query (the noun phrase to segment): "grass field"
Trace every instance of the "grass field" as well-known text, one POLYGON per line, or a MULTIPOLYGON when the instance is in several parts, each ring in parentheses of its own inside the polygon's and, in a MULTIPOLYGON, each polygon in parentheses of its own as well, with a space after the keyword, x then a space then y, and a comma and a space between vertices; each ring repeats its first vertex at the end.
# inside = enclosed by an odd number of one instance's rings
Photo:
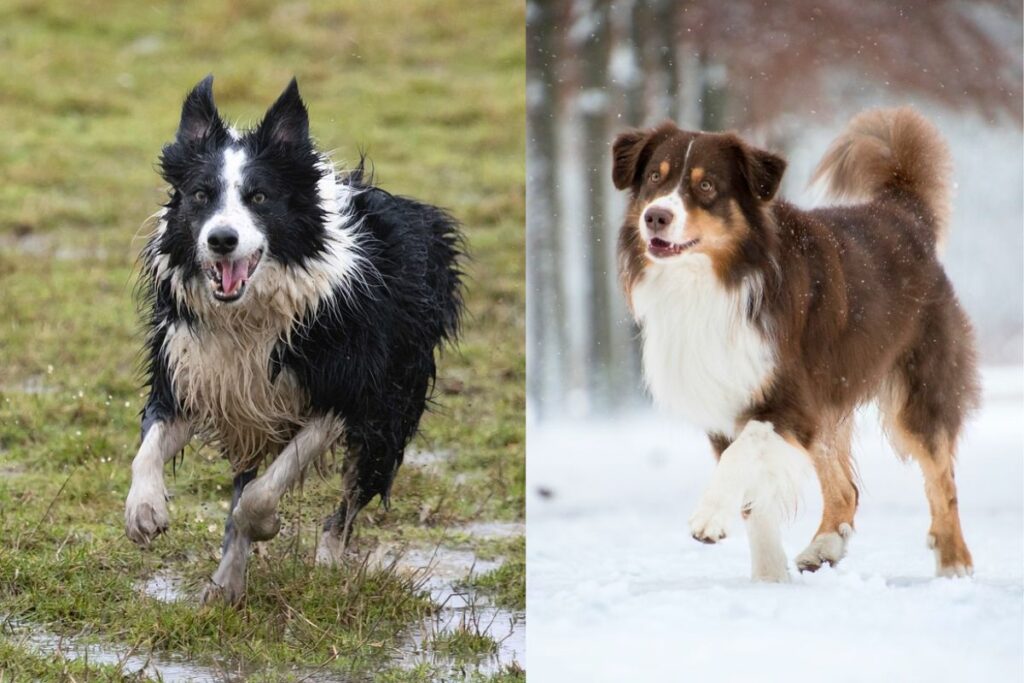
POLYGON ((524 471, 523 225, 524 219, 524 21, 522 4, 416 0, 400 2, 39 2, 11 0, 0 6, 0 129, 0 405, 0 680, 134 680, 148 658, 209 672, 214 679, 241 674, 252 680, 518 680, 520 666, 493 657, 502 648, 485 615, 522 619, 524 471), (470 250, 468 315, 461 347, 443 354, 436 411, 428 416, 395 485, 389 514, 372 505, 362 517, 357 540, 366 559, 332 571, 312 566, 319 519, 339 500, 340 477, 312 475, 285 500, 283 534, 260 548, 249 569, 249 599, 243 608, 199 608, 195 594, 216 566, 230 483, 228 467, 212 450, 190 450, 168 480, 172 496, 172 530, 143 552, 123 536, 122 515, 143 397, 137 371, 140 334, 132 297, 133 270, 146 219, 166 196, 153 162, 176 128, 181 98, 195 82, 212 71, 218 105, 229 121, 256 122, 294 73, 309 105, 313 135, 342 162, 366 151, 384 188, 447 206, 464 224, 470 250), (174 583, 173 600, 153 593, 154 580, 174 583), (436 568, 452 556, 463 560, 445 574, 436 568), (416 558, 424 557, 433 569, 409 572, 416 558), (468 576, 466 558, 487 570, 468 576))

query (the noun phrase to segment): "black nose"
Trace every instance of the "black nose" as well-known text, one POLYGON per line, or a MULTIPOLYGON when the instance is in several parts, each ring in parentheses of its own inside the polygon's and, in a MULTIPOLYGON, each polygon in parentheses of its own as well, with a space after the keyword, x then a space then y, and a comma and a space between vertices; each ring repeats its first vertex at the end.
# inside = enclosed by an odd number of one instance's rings
POLYGON ((235 249, 238 243, 238 234, 234 229, 227 227, 217 227, 210 231, 207 238, 208 246, 214 253, 222 255, 227 255, 235 249))
POLYGON ((672 222, 674 215, 670 210, 658 207, 651 207, 644 212, 644 220, 647 227, 651 232, 657 232, 669 226, 672 222))

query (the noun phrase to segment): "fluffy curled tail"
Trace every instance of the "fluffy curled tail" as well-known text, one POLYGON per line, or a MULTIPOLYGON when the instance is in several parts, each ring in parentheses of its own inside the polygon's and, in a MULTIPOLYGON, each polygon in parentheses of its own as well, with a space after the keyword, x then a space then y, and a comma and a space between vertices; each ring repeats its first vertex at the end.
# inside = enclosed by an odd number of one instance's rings
POLYGON ((950 213, 952 163, 948 148, 936 127, 911 107, 867 110, 853 118, 844 133, 834 141, 815 170, 812 181, 824 180, 829 194, 839 200, 871 200, 887 194, 916 197, 925 206, 938 241, 943 240, 947 227, 950 213))

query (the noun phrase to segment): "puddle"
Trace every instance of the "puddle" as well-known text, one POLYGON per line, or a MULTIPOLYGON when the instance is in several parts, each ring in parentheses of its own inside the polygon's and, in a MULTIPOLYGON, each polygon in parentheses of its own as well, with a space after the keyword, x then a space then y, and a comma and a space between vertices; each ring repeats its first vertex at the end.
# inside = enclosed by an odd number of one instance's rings
MULTIPOLYGON (((425 664, 434 668, 442 679, 463 678, 468 670, 483 675, 494 674, 514 665, 525 665, 525 614, 496 607, 474 591, 455 587, 471 576, 492 571, 502 565, 500 560, 481 560, 470 550, 453 548, 407 549, 395 544, 380 544, 367 561, 376 566, 394 565, 399 571, 418 574, 423 577, 422 585, 439 609, 435 615, 409 626, 398 639, 395 665, 410 668, 425 664), (438 652, 432 647, 436 638, 450 633, 466 633, 490 636, 498 645, 494 654, 464 655, 438 652)), ((12 620, 5 622, 0 614, 0 624, 16 644, 41 655, 94 664, 118 666, 125 676, 144 676, 164 681, 243 681, 254 671, 246 671, 244 663, 219 662, 212 666, 199 665, 169 654, 156 655, 133 652, 128 646, 94 643, 86 636, 60 636, 37 626, 12 620)), ((193 600, 184 578, 170 570, 161 570, 135 585, 136 591, 142 596, 168 603, 193 600)), ((495 522, 470 525, 464 528, 479 536, 500 536, 521 533, 521 524, 495 522)), ((348 677, 337 678, 338 673, 318 670, 288 669, 281 672, 296 676, 298 680, 326 683, 353 680, 348 677)))
MULTIPOLYGON (((472 575, 487 573, 501 566, 501 560, 481 560, 470 550, 441 547, 429 549, 402 549, 396 545, 382 544, 372 553, 369 562, 384 566, 392 563, 400 571, 424 574, 423 587, 440 608, 437 614, 409 628, 399 648, 404 653, 396 660, 399 664, 410 667, 427 664, 451 675, 463 672, 468 668, 485 675, 494 674, 512 665, 524 666, 525 660, 525 614, 507 610, 491 605, 487 599, 471 590, 453 588, 472 575), (467 631, 472 634, 486 635, 499 644, 494 654, 462 656, 435 651, 431 646, 436 636, 467 631)), ((504 533, 513 534, 506 523, 480 523, 481 528, 494 534, 504 533)))
POLYGON ((85 642, 84 638, 60 636, 34 625, 30 626, 16 622, 7 622, 5 628, 14 644, 40 655, 62 658, 69 661, 81 661, 95 665, 110 665, 119 667, 124 676, 143 676, 167 682, 229 682, 245 680, 243 675, 234 676, 226 670, 202 666, 168 657, 135 653, 127 647, 85 642))
POLYGON ((499 539, 516 537, 525 535, 525 524, 522 522, 481 522, 471 523, 454 529, 480 538, 489 539, 499 539))
POLYGON ((403 465, 412 467, 436 473, 439 471, 444 463, 451 459, 452 455, 452 451, 429 451, 413 450, 409 449, 405 454, 403 460, 403 465))
POLYGON ((136 583, 136 590, 145 596, 163 602, 171 603, 183 600, 188 597, 184 589, 185 583, 183 578, 173 572, 161 570, 146 580, 136 583))

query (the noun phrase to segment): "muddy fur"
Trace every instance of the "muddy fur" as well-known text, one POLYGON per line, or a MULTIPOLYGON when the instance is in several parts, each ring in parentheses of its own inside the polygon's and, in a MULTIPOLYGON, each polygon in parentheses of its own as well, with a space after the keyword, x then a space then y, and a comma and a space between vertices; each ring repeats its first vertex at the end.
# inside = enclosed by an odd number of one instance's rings
POLYGON ((346 498, 326 522, 330 530, 378 496, 387 504, 390 487, 429 400, 435 376, 435 352, 456 336, 462 311, 461 270, 462 239, 456 221, 443 209, 391 194, 376 186, 360 165, 343 173, 310 141, 306 109, 294 80, 255 129, 240 132, 226 126, 212 101, 212 76, 196 86, 184 103, 178 134, 162 151, 161 172, 170 186, 169 200, 156 219, 156 227, 143 252, 139 291, 148 332, 145 369, 149 396, 142 414, 142 435, 157 423, 189 423, 198 436, 219 447, 242 486, 306 427, 324 417, 345 426, 324 446, 345 451, 346 498), (218 197, 232 191, 245 200, 246 217, 258 231, 263 255, 239 299, 228 303, 215 299, 199 235, 224 204, 218 197), (228 153, 244 160, 241 183, 225 186, 228 153), (259 191, 258 204, 247 199, 259 191))

